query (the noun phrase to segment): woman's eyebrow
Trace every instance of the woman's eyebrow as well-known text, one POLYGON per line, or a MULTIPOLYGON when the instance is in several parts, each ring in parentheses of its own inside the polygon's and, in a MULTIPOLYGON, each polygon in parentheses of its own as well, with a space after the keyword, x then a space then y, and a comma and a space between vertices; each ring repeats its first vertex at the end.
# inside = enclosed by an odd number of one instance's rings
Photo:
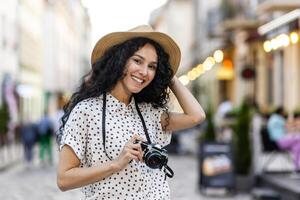
MULTIPOLYGON (((144 60, 146 59, 142 56, 138 54, 134 54, 133 56, 136 56, 142 59, 143 60, 144 60)), ((153 61, 150 63, 157 64, 157 62, 155 61, 153 61)))
POLYGON ((142 56, 138 54, 134 54, 134 56, 136 56, 144 60, 146 59, 142 56))

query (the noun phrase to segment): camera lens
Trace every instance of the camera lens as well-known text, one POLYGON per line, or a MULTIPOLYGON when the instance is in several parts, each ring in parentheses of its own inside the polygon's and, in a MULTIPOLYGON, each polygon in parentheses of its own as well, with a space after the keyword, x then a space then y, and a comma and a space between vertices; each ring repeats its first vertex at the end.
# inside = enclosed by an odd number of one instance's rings
POLYGON ((161 159, 161 155, 157 153, 152 153, 147 156, 145 161, 148 166, 153 169, 161 168, 162 163, 161 159))

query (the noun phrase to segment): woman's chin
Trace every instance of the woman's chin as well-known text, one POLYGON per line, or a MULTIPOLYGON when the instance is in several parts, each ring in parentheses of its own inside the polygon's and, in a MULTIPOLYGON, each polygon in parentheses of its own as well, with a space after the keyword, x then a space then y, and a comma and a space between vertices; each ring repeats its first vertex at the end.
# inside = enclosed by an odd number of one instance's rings
POLYGON ((134 93, 135 94, 140 92, 140 90, 141 92, 143 88, 141 87, 133 87, 132 89, 131 87, 131 91, 130 89, 131 93, 134 93))
POLYGON ((147 85, 145 84, 141 85, 130 85, 128 88, 131 93, 135 94, 141 92, 146 86, 147 88, 148 83, 147 85))
POLYGON ((143 89, 137 89, 130 91, 134 94, 140 93, 139 92, 143 89))

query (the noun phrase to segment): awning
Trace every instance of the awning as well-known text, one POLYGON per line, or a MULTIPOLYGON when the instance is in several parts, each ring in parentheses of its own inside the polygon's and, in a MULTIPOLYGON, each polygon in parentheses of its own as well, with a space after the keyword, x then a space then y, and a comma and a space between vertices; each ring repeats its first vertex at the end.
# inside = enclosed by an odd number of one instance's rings
POLYGON ((280 27, 296 20, 300 18, 300 9, 296 9, 273 20, 263 25, 258 28, 258 32, 260 35, 264 35, 280 27))

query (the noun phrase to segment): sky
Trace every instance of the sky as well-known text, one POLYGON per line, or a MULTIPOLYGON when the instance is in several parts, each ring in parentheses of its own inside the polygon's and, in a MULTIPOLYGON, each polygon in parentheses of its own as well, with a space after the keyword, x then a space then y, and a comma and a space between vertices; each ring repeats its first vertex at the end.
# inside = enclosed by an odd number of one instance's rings
POLYGON ((98 39, 108 33, 116 31, 125 31, 142 24, 148 24, 150 15, 152 11, 161 6, 167 2, 167 0, 82 0, 83 5, 87 8, 89 13, 92 27, 92 44, 95 44, 98 39))

